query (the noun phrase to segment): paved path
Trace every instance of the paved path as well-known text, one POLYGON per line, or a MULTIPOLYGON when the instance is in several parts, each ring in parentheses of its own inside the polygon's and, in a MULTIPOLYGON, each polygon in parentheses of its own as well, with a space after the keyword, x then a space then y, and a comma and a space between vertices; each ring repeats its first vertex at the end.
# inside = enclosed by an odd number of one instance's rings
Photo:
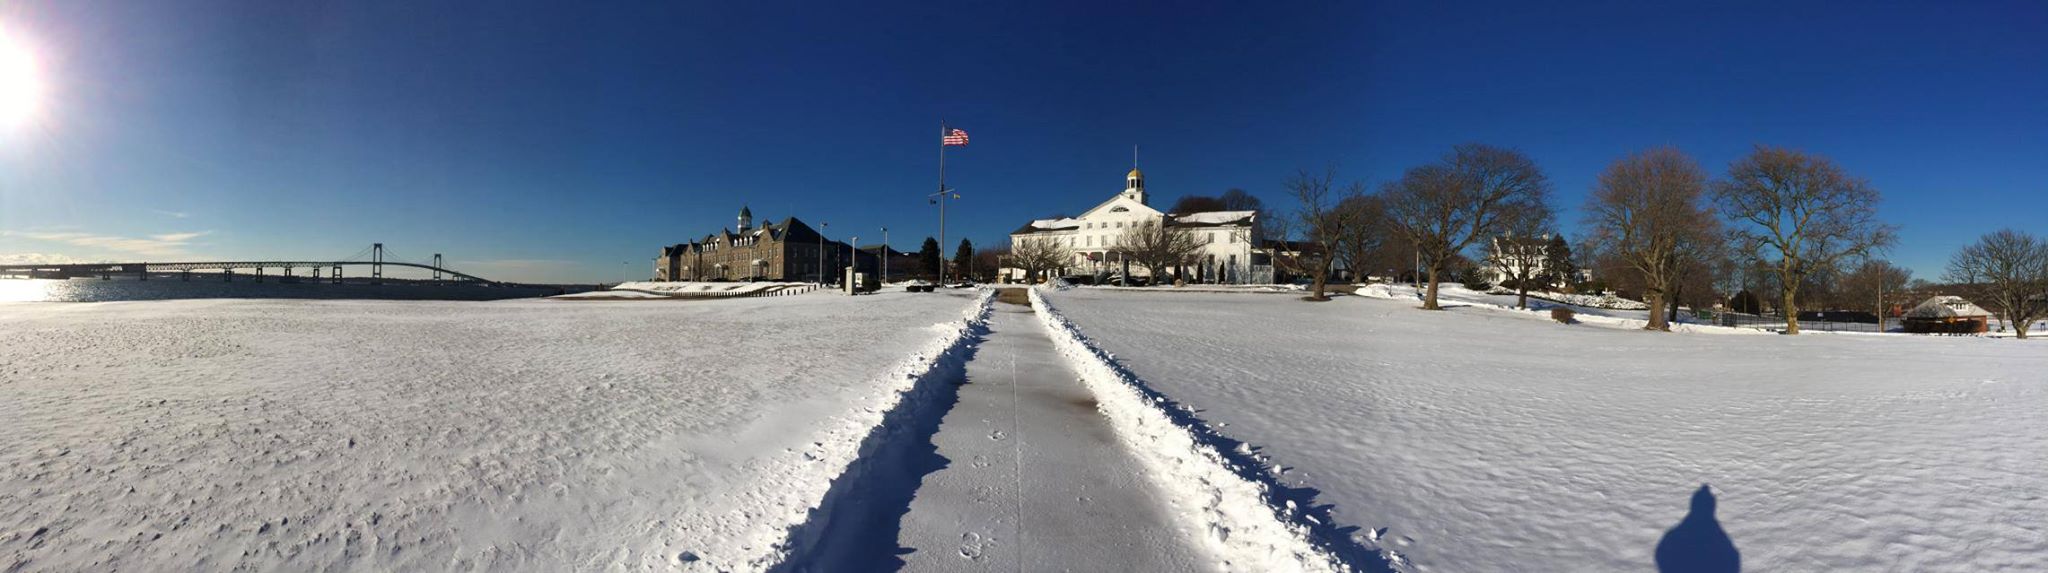
POLYGON ((1046 332, 1028 307, 998 302, 989 324, 990 332, 967 367, 958 403, 945 415, 932 441, 948 465, 924 477, 902 519, 898 544, 913 551, 901 556, 908 571, 1202 571, 1207 557, 1189 545, 1193 535, 1175 522, 1165 499, 1152 487, 1138 461, 1116 438, 1089 391, 1055 351, 1046 332))

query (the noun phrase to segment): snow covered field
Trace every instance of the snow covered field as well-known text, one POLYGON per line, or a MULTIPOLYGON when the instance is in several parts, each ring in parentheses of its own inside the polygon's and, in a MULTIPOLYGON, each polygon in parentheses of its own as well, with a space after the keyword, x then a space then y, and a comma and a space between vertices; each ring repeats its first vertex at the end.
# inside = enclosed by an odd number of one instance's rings
POLYGON ((568 299, 645 298, 637 295, 655 295, 671 297, 702 298, 736 297, 763 294, 792 294, 813 291, 815 287, 814 283, 757 281, 751 282, 634 281, 618 284, 608 290, 557 296, 551 298, 568 299))
POLYGON ((0 305, 0 449, 0 570, 476 570, 749 569, 773 562, 791 526, 801 523, 900 395, 956 344, 987 302, 975 291, 938 294, 751 298, 668 304, 539 301, 463 302, 197 300, 126 303, 0 305))
MULTIPOLYGON (((2048 569, 2048 366, 2048 343, 1976 338, 1829 336, 1702 336, 1568 325, 1477 307, 1426 313, 1411 301, 1345 297, 1326 303, 1305 303, 1291 297, 1077 290, 1048 293, 1049 302, 1145 383, 1286 469, 1283 482, 1313 489, 1339 525, 1359 527, 1354 537, 1402 556, 1403 569, 1427 571, 1653 571, 1660 540, 1691 513, 1679 538, 1721 526, 1750 571, 1963 571, 2048 569), (1696 507, 1694 493, 1705 483, 1716 498, 1696 507)), ((1699 559, 1712 552, 1707 544, 1675 543, 1665 557, 1699 559)))

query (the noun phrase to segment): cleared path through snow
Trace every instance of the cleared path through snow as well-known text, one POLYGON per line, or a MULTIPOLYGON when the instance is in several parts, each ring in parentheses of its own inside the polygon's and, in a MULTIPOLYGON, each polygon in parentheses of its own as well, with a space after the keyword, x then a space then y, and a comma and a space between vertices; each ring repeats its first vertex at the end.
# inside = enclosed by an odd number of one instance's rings
POLYGON ((925 476, 902 521, 899 544, 914 551, 903 556, 906 571, 1019 570, 1034 571, 1201 571, 1206 558, 1176 521, 1166 499, 1150 485, 1137 459, 1115 436, 1107 420, 1096 410, 1095 399, 1055 350, 1047 334, 1026 306, 998 303, 989 324, 990 332, 967 367, 956 405, 945 416, 932 440, 947 466, 925 476))

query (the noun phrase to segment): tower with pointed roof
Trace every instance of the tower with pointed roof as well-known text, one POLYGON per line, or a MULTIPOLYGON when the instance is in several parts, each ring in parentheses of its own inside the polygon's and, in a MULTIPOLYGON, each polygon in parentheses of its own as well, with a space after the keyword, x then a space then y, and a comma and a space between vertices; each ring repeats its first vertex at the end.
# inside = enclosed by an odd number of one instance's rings
POLYGON ((743 205, 737 217, 738 221, 737 224, 739 232, 744 232, 750 230, 752 226, 752 215, 749 208, 743 205))

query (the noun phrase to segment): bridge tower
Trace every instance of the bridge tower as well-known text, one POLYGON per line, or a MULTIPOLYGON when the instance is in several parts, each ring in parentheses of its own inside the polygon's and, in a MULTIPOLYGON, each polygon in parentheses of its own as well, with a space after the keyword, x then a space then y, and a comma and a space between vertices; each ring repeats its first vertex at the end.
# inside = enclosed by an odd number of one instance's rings
POLYGON ((436 252, 433 256, 433 265, 435 268, 433 272, 433 279, 436 281, 440 281, 442 277, 441 268, 442 268, 443 260, 442 254, 436 252))
POLYGON ((383 243, 374 243, 373 246, 372 284, 381 284, 383 252, 383 243))
MULTIPOLYGON (((339 284, 343 283, 342 266, 337 264, 332 267, 331 276, 331 282, 334 284, 339 284)), ((316 278, 318 273, 316 267, 315 272, 316 278)))

